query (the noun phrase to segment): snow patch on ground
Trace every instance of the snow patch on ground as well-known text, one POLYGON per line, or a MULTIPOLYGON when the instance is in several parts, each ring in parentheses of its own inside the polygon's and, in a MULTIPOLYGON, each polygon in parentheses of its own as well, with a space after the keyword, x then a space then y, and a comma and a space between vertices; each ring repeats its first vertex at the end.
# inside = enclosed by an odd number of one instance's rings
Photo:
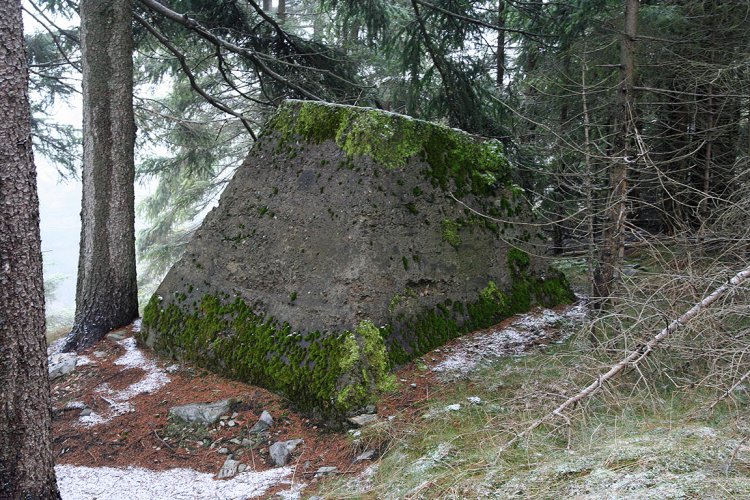
POLYGON ((156 392, 171 381, 166 372, 162 369, 152 360, 146 357, 141 350, 137 347, 135 338, 129 337, 118 342, 126 351, 124 355, 114 361, 115 365, 121 366, 125 369, 138 368, 145 372, 144 377, 123 389, 118 391, 114 390, 106 383, 100 385, 97 390, 110 405, 109 410, 103 414, 92 413, 79 418, 79 423, 85 426, 97 425, 108 421, 120 415, 134 411, 134 406, 127 401, 141 394, 156 392))
POLYGON ((462 337, 446 358, 431 369, 446 376, 463 376, 496 359, 510 355, 520 355, 532 345, 543 343, 547 340, 561 341, 565 338, 555 338, 556 332, 561 322, 579 322, 586 316, 586 306, 584 300, 575 305, 569 307, 560 314, 548 309, 539 309, 516 317, 507 327, 500 329, 490 329, 477 334, 462 337))
POLYGON ((47 353, 48 357, 62 352, 62 349, 65 343, 66 338, 64 336, 48 344, 47 353))
MULTIPOLYGON (((163 471, 154 471, 137 467, 120 468, 104 467, 88 467, 68 465, 57 465, 55 469, 59 487, 63 500, 92 500, 97 499, 120 500, 150 500, 160 498, 176 500, 213 499, 230 500, 262 497, 269 488, 279 484, 291 484, 287 478, 294 472, 291 467, 277 468, 259 472, 253 471, 240 473, 228 480, 214 480, 212 474, 199 472, 191 469, 171 469, 163 471)), ((297 491, 300 487, 294 486, 289 492, 297 491)))
POLYGON ((87 356, 83 355, 78 355, 76 361, 76 367, 87 365, 95 363, 92 359, 87 356))

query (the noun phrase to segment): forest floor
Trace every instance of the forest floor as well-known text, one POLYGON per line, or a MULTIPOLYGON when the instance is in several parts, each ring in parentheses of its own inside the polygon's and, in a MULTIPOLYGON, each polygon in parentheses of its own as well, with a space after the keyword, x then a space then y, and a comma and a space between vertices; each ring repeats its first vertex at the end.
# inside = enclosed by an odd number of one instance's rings
MULTIPOLYGON (((100 342, 79 355, 76 370, 52 383, 54 448, 59 483, 65 500, 103 498, 247 498, 277 495, 283 498, 299 497, 302 490, 323 480, 315 477, 319 467, 336 467, 338 476, 357 478, 388 448, 386 442, 370 434, 380 426, 412 425, 423 418, 424 408, 443 393, 446 387, 482 365, 504 356, 519 354, 560 340, 559 322, 585 314, 582 304, 555 311, 538 309, 528 314, 509 318, 497 326, 459 338, 396 371, 397 387, 377 404, 378 423, 364 429, 338 433, 324 428, 291 409, 284 398, 258 387, 226 379, 204 370, 159 359, 137 346, 132 333, 138 324, 111 333, 100 342), (228 418, 208 427, 183 425, 168 416, 171 406, 227 400, 236 401, 228 418), (268 448, 273 442, 303 438, 304 442, 287 467, 273 467, 268 448), (249 445, 241 444, 264 410, 272 415, 275 423, 269 434, 249 445), (230 453, 249 468, 230 479, 213 479, 230 453), (355 460, 362 452, 371 452, 369 459, 355 460)), ((446 411, 482 403, 472 398, 446 411)))
POLYGON ((380 400, 375 423, 334 433, 292 410, 284 398, 260 388, 216 376, 201 369, 160 359, 136 345, 132 326, 112 333, 79 357, 77 369, 52 383, 54 447, 58 480, 64 500, 98 499, 297 498, 554 498, 750 498, 749 388, 739 385, 731 399, 708 413, 705 409, 716 396, 696 389, 677 390, 658 380, 658 367, 642 367, 579 408, 567 423, 563 418, 539 429, 517 445, 501 452, 505 443, 545 412, 589 382, 612 358, 592 352, 585 324, 584 302, 553 311, 540 309, 459 338, 397 370, 397 389, 380 400), (171 406, 231 399, 237 402, 217 425, 189 426, 169 419, 171 406), (268 452, 272 442, 303 439, 287 466, 274 468, 268 452), (229 453, 247 469, 227 479, 215 479, 229 453), (248 433, 265 409, 273 416, 274 426, 259 439, 248 433), (332 474, 319 476, 320 467, 336 467, 332 474), (644 377, 657 382, 643 385, 644 377))

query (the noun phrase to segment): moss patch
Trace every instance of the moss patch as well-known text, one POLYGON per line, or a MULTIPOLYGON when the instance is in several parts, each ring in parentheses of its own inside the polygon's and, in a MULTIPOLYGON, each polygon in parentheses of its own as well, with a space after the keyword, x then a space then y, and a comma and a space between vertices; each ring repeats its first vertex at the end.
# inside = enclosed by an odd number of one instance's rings
POLYGON ((154 349, 178 359, 189 361, 226 376, 265 387, 288 396, 296 407, 321 418, 336 421, 348 414, 375 402, 379 391, 387 389, 392 385, 385 345, 380 331, 369 321, 363 321, 353 332, 325 333, 316 331, 303 334, 292 332, 288 324, 280 324, 273 319, 257 315, 240 298, 230 302, 228 295, 221 298, 207 294, 194 308, 185 303, 169 305, 163 308, 157 296, 152 297, 144 311, 140 340, 147 341, 150 331, 158 332, 154 349))
POLYGON ((497 184, 506 184, 510 182, 510 170, 500 142, 493 140, 481 140, 464 132, 444 126, 378 110, 348 106, 324 104, 304 101, 286 101, 269 122, 266 130, 279 132, 285 142, 296 135, 316 144, 332 139, 350 157, 368 155, 377 163, 388 169, 403 168, 411 157, 421 157, 431 167, 427 175, 433 185, 456 191, 459 195, 471 192, 477 194, 490 194, 497 184))
POLYGON ((466 333, 491 326, 512 315, 527 311, 535 304, 550 307, 574 301, 575 297, 564 275, 553 268, 549 268, 544 276, 538 278, 529 272, 530 258, 524 251, 513 249, 508 254, 508 265, 511 270, 513 281, 511 288, 506 291, 501 290, 494 281, 489 281, 486 287, 478 293, 476 300, 466 303, 447 301, 434 308, 425 310, 411 317, 396 317, 394 323, 398 326, 387 328, 385 334, 389 339, 389 348, 392 362, 397 365, 405 363, 466 333))

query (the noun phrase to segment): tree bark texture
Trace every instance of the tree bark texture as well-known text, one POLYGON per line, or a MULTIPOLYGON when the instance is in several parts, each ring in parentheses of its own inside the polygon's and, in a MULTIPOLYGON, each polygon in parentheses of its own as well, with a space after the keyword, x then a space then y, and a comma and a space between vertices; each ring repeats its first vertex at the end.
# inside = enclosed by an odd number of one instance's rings
POLYGON ((621 39, 621 59, 620 63, 621 79, 618 98, 618 113, 612 164, 609 173, 610 194, 607 207, 608 220, 604 227, 602 243, 597 268, 594 273, 594 283, 595 307, 600 310, 610 303, 617 276, 617 269, 624 256, 625 226, 628 192, 628 173, 630 163, 634 161, 632 139, 634 121, 632 115, 634 111, 635 47, 639 5, 639 0, 624 0, 625 6, 624 32, 621 39))
POLYGON ((28 68, 25 54, 20 0, 0 0, 0 401, 0 498, 60 499, 56 483, 51 444, 51 419, 45 333, 44 299, 39 221, 39 206, 32 150, 30 112, 28 97, 28 68))
POLYGON ((83 174, 82 223, 74 326, 64 350, 80 350, 93 344, 111 330, 128 324, 138 316, 134 223, 134 152, 135 130, 133 110, 133 71, 132 0, 81 0, 80 5, 83 84, 83 174))

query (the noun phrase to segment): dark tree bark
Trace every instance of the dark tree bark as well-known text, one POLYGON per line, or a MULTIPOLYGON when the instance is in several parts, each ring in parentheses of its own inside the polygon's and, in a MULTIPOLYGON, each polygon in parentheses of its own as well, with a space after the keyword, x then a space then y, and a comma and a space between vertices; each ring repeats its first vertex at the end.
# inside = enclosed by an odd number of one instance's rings
POLYGON ((25 54, 20 0, 0 0, 0 134, 0 499, 58 499, 60 495, 57 489, 51 445, 51 419, 45 333, 44 299, 39 221, 39 207, 32 151, 30 110, 27 92, 28 84, 28 68, 25 54))
POLYGON ((132 0, 81 0, 80 4, 83 81, 83 184, 82 223, 74 326, 64 350, 80 350, 93 344, 111 330, 129 324, 138 314, 135 254, 134 215, 134 151, 135 129, 133 111, 133 73, 132 0))
POLYGON ((617 269, 624 256, 625 226, 628 192, 628 173, 630 163, 634 161, 633 154, 633 130, 635 63, 635 49, 639 4, 639 0, 624 0, 625 10, 624 32, 621 39, 620 83, 618 101, 617 131, 615 135, 613 157, 609 175, 610 194, 607 207, 608 220, 604 227, 602 244, 593 283, 596 309, 603 309, 610 303, 617 276, 617 269))

